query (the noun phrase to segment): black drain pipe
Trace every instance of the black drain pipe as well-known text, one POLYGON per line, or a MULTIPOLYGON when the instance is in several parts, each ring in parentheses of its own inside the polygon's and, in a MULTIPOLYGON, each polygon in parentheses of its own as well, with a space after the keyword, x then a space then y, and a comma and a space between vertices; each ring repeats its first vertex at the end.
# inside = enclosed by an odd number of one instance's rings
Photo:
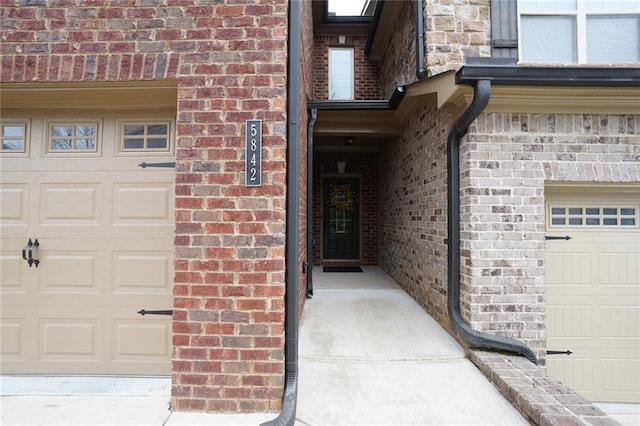
POLYGON ((309 119, 307 133, 307 262, 307 282, 307 298, 313 297, 313 270, 314 260, 313 237, 313 163, 314 159, 313 144, 313 132, 317 116, 317 108, 313 108, 309 110, 309 119))
POLYGON ((416 75, 418 80, 422 79, 426 76, 426 72, 424 64, 424 0, 415 0, 416 11, 415 9, 416 17, 416 75))
POLYGON ((301 1, 290 1, 289 6, 288 92, 287 116, 288 120, 287 137, 287 190, 285 276, 286 283, 285 306, 285 385, 281 411, 277 418, 262 424, 262 426, 294 426, 297 404, 298 372, 298 314, 299 268, 298 258, 299 246, 299 201, 300 151, 299 147, 300 133, 301 67, 300 63, 301 41, 301 1))
POLYGON ((447 153, 447 173, 448 229, 448 292, 447 297, 449 317, 455 329, 461 338, 476 347, 508 352, 524 356, 533 363, 537 365, 537 359, 535 353, 521 341, 517 339, 489 334, 472 329, 462 318, 460 310, 460 189, 459 145, 461 138, 471 124, 482 112, 488 104, 491 94, 491 82, 487 80, 476 80, 474 87, 474 96, 471 104, 454 124, 448 136, 447 153))

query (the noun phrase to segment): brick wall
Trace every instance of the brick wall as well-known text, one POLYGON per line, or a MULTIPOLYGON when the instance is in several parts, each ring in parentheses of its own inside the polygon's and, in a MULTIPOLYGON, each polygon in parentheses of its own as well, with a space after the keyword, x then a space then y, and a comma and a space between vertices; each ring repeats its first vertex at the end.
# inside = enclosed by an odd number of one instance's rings
POLYGON ((381 62, 381 81, 383 98, 388 99, 394 91, 396 87, 412 83, 417 79, 416 74, 416 56, 415 9, 414 2, 408 1, 402 1, 400 4, 397 18, 395 22, 388 48, 385 52, 385 56, 381 62))
MULTIPOLYGON (((640 181, 639 137, 640 116, 488 113, 479 116, 461 143, 461 308, 464 316, 475 329, 521 339, 534 349, 541 360, 545 358, 544 237, 544 186, 550 182, 576 182, 631 183, 640 181)), ((447 276, 446 138, 453 122, 462 111, 447 106, 438 111, 421 105, 407 118, 401 137, 387 145, 381 154, 380 191, 380 265, 439 322, 448 327, 446 302, 447 276)))
POLYGON ((314 56, 314 100, 328 100, 328 52, 330 47, 337 47, 344 48, 352 47, 354 50, 354 75, 355 83, 354 92, 355 100, 377 100, 381 99, 380 75, 380 65, 378 61, 369 61, 363 50, 367 40, 366 36, 347 36, 345 44, 339 44, 338 40, 338 36, 316 36, 313 52, 314 56))
POLYGON ((314 243, 314 265, 321 265, 322 255, 321 251, 323 202, 322 193, 322 175, 329 175, 337 176, 337 161, 346 161, 345 175, 359 176, 361 181, 360 205, 361 211, 361 265, 378 265, 378 186, 377 153, 331 153, 321 152, 314 155, 314 187, 313 191, 314 201, 313 209, 314 213, 313 235, 314 243))
POLYGON ((545 229, 544 183, 567 182, 637 183, 640 179, 639 135, 640 116, 605 115, 527 114, 489 113, 481 115, 473 124, 461 147, 461 240, 462 260, 461 264, 463 309, 475 328, 498 334, 507 334, 524 339, 543 359, 545 343, 544 280, 545 229))
POLYGON ((176 81, 178 95, 175 206, 175 284, 174 288, 172 405, 175 410, 253 411, 279 410, 283 386, 285 230, 287 7, 286 0, 257 0, 250 2, 125 0, 103 1, 3 0, 0 15, 2 22, 2 59, 0 75, 3 82, 90 82, 170 79, 176 81), (246 119, 263 119, 264 151, 264 185, 259 188, 244 188, 243 133, 246 119))
POLYGON ((462 111, 448 106, 440 110, 424 105, 419 105, 410 114, 403 126, 402 135, 389 143, 380 154, 380 208, 379 265, 430 313, 440 323, 448 327, 446 295, 447 289, 447 203, 446 138, 453 122, 462 111))
POLYGON ((425 54, 429 75, 435 75, 450 70, 456 70, 466 63, 464 57, 491 57, 490 38, 490 0, 458 0, 453 2, 449 0, 426 0, 425 17, 425 54))

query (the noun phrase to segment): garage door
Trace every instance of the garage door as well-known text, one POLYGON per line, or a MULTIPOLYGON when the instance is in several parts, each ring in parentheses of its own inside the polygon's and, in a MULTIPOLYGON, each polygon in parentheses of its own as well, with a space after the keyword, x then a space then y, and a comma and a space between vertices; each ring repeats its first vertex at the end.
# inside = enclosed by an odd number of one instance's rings
POLYGON ((606 402, 640 402, 640 187, 588 188, 550 188, 547 192, 547 237, 571 236, 571 240, 548 240, 546 258, 547 320, 548 331, 547 350, 571 350, 571 355, 548 355, 547 362, 550 373, 591 401, 606 402))
POLYGON ((107 116, 57 116, 53 113, 29 116, 3 111, 1 163, 1 286, 1 369, 3 373, 24 373, 153 375, 170 373, 171 339, 171 316, 140 316, 136 311, 172 309, 174 168, 140 168, 139 162, 173 162, 173 120, 167 117, 137 117, 132 114, 107 116))

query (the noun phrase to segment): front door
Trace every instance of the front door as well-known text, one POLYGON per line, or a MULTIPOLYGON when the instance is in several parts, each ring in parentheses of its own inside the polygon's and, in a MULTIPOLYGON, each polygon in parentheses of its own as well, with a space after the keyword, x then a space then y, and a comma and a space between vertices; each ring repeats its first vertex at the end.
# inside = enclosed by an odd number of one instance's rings
POLYGON ((323 260, 359 260, 360 255, 359 246, 359 218, 360 214, 359 207, 359 178, 330 177, 323 180, 323 260))

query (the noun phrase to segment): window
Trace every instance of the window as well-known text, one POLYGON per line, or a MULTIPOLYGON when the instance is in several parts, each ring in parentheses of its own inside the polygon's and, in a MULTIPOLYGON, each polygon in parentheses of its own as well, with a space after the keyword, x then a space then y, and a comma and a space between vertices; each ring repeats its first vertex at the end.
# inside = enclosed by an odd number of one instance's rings
POLYGON ((550 222, 551 227, 571 226, 586 227, 616 227, 629 228, 638 226, 638 208, 631 206, 602 206, 584 205, 580 206, 552 205, 550 208, 550 222))
POLYGON ((521 62, 548 63, 627 63, 640 62, 640 0, 518 0, 519 34, 519 56, 521 62))
POLYGON ((122 131, 121 140, 121 151, 125 152, 136 151, 169 151, 170 147, 169 138, 170 124, 167 122, 124 122, 121 127, 122 131))
POLYGON ((18 153, 22 154, 26 152, 27 144, 27 123, 18 121, 14 122, 5 122, 1 124, 1 153, 18 153))
POLYGON ((334 100, 350 100, 354 99, 354 53, 352 48, 329 48, 329 99, 334 100))
POLYGON ((59 122, 54 123, 49 123, 48 130, 48 153, 87 152, 97 153, 98 122, 80 122, 76 123, 68 122, 59 122))

